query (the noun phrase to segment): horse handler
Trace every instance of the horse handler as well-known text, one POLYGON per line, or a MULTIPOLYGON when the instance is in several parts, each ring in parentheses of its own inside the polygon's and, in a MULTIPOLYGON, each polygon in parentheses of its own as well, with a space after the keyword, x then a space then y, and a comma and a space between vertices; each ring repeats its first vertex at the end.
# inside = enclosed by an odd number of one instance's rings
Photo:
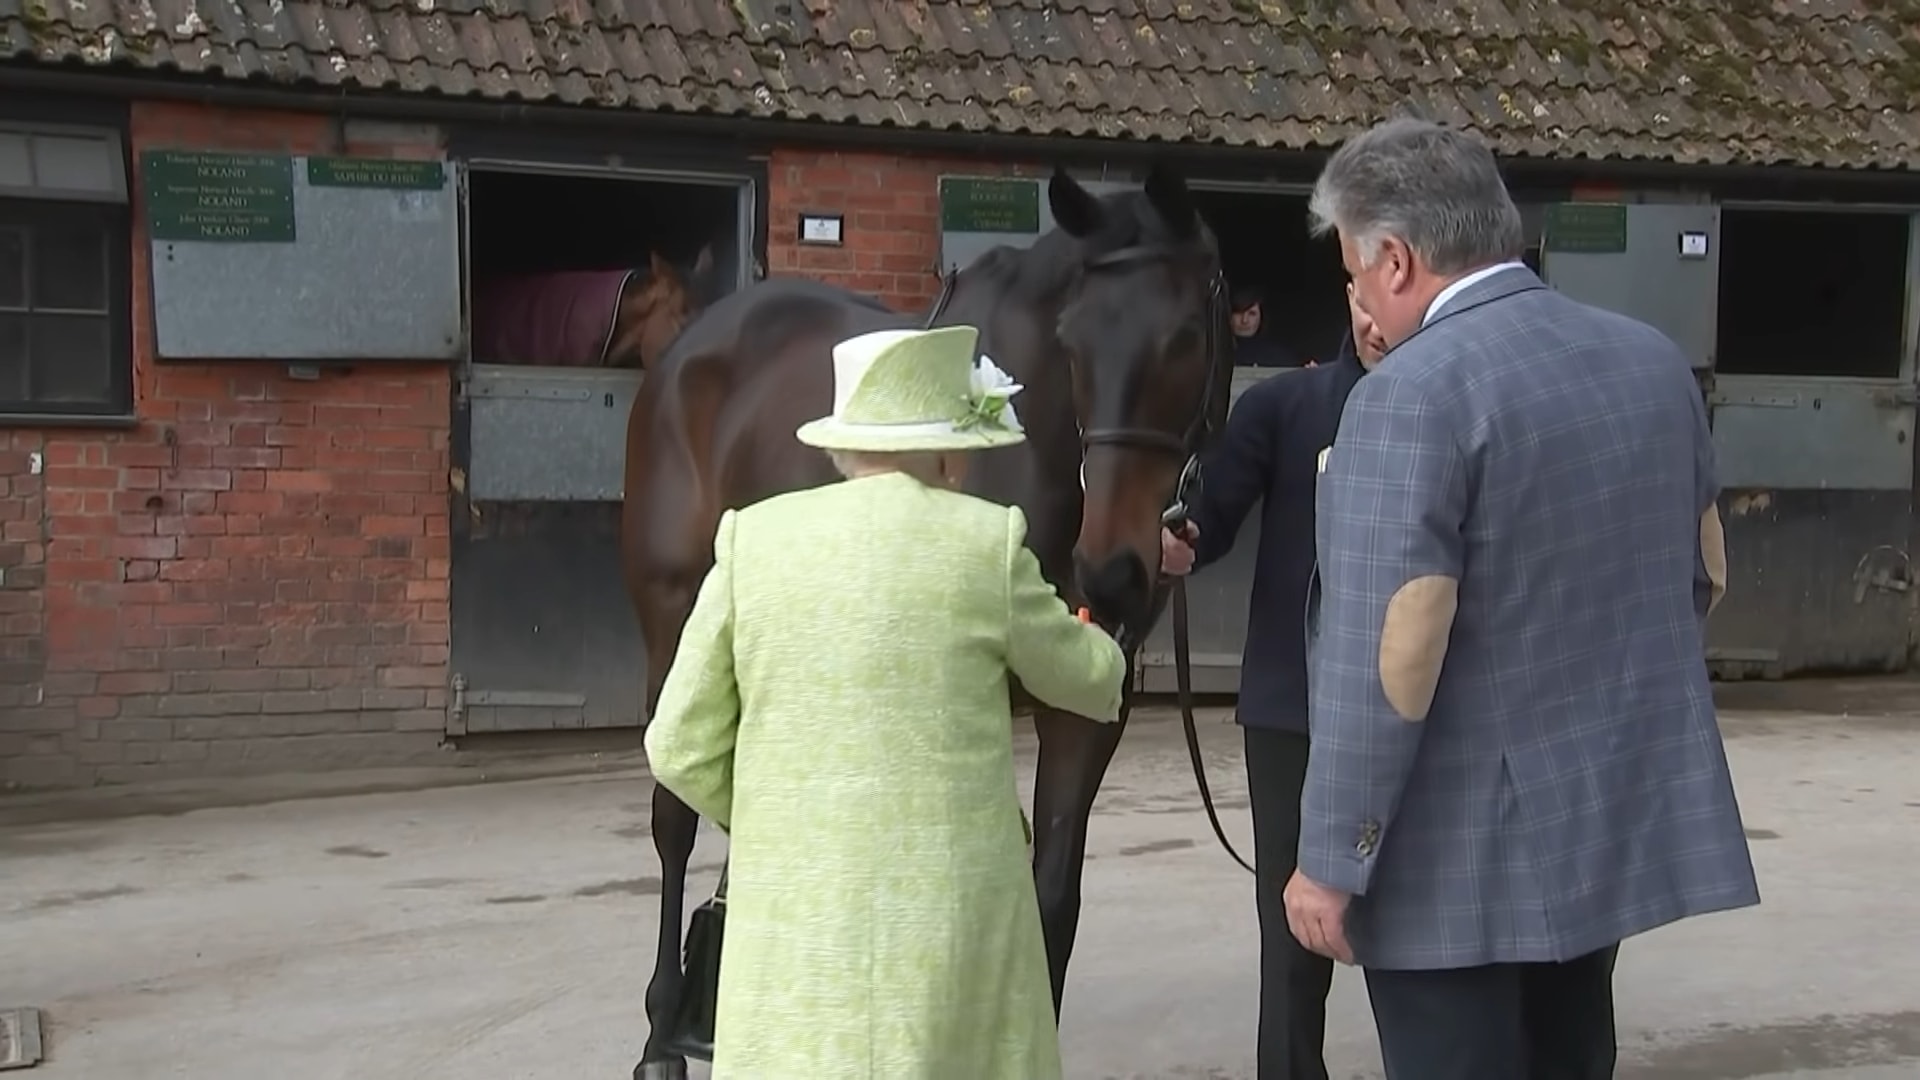
POLYGON ((1046 952, 1013 764, 1010 676, 1043 702, 1097 720, 1117 720, 1126 669, 1122 651, 1105 632, 1075 617, 1040 573, 1021 512, 958 492, 971 452, 1023 441, 1011 398, 1021 389, 974 352, 978 332, 967 326, 868 333, 835 346, 835 413, 800 428, 800 441, 829 451, 846 482, 770 498, 721 517, 714 554, 645 738, 656 780, 729 833, 729 899, 721 957, 712 1076, 724 1080, 1054 1080, 1062 1071, 1046 952))
POLYGON ((1314 494, 1319 456, 1332 443, 1347 396, 1383 355, 1385 343, 1348 288, 1351 329, 1336 361, 1268 378, 1245 392, 1231 411, 1221 442, 1205 461, 1205 482, 1182 535, 1162 531, 1162 572, 1182 576, 1228 555, 1247 516, 1256 503, 1263 503, 1236 717, 1241 726, 1253 823, 1257 907, 1261 939, 1257 1071, 1258 1080, 1328 1080, 1324 1051, 1327 1000, 1334 961, 1305 949, 1289 930, 1282 893, 1295 868, 1302 790, 1308 762, 1307 666, 1303 610, 1314 565, 1314 494))
POLYGON ((1520 263, 1524 229, 1490 151, 1466 134, 1404 118, 1349 139, 1325 166, 1309 205, 1318 229, 1336 231, 1358 301, 1393 348, 1352 393, 1318 484, 1318 586, 1309 600, 1312 744, 1303 797, 1299 865, 1285 897, 1293 933, 1315 952, 1363 967, 1390 1080, 1601 1080, 1615 1072, 1612 973, 1620 941, 1682 918, 1758 904, 1759 896, 1705 670, 1704 623, 1724 587, 1726 561, 1707 417, 1686 357, 1654 328, 1565 298, 1520 263))

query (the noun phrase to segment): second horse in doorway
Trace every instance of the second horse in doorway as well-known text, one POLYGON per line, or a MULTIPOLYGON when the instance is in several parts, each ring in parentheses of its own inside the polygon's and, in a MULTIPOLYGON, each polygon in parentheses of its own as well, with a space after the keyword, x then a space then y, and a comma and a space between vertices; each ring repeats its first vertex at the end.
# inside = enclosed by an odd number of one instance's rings
POLYGON ((473 357, 479 363, 641 369, 653 368, 698 308, 696 286, 712 271, 711 251, 704 248, 687 274, 654 252, 644 269, 566 271, 484 277, 473 285, 473 357))

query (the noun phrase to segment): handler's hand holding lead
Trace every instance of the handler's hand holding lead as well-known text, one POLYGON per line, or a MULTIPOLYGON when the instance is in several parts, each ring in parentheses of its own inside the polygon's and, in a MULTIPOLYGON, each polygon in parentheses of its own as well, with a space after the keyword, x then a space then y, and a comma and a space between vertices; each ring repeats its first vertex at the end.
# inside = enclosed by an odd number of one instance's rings
POLYGON ((1344 922, 1350 898, 1348 894, 1318 884, 1296 870, 1285 888, 1284 900, 1289 926, 1296 939, 1310 951, 1348 965, 1355 963, 1345 932, 1344 922))
POLYGON ((1185 576, 1191 572, 1195 559, 1194 546, 1199 537, 1198 525, 1188 522, 1182 525, 1179 532, 1163 527, 1161 539, 1161 574, 1168 576, 1185 576))

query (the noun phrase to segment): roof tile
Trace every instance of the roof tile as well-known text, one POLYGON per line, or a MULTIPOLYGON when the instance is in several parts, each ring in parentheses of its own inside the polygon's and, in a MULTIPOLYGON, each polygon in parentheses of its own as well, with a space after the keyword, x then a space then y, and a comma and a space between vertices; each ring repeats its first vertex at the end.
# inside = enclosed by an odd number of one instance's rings
POLYGON ((1504 153, 1725 163, 1913 168, 1920 146, 1920 0, 1778 0, 1717 7, 1692 0, 539 0, 0 0, 0 61, 118 67, 322 87, 902 127, 1181 141, 1295 149, 1325 148, 1406 104, 1442 121, 1475 129, 1504 153))

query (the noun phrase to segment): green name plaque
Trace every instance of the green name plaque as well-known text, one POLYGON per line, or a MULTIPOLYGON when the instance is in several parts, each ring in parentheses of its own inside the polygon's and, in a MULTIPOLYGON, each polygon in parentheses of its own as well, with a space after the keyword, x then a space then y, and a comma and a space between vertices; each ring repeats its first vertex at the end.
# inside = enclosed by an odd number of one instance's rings
POLYGON ((1040 226, 1039 184, 1031 180, 992 178, 966 178, 950 177, 940 180, 941 227, 948 232, 1037 234, 1040 226))
POLYGON ((401 190, 439 190, 444 187, 446 172, 444 163, 436 161, 325 157, 312 157, 306 162, 309 186, 401 190))
POLYGON ((1622 204, 1584 203, 1558 203, 1547 208, 1544 235, 1544 249, 1549 252, 1599 254, 1616 254, 1626 252, 1628 244, 1628 207, 1622 204))
POLYGON ((154 240, 223 243, 293 243, 295 239, 292 157, 282 156, 212 153, 193 151, 149 151, 142 154, 142 171, 149 231, 154 240))

